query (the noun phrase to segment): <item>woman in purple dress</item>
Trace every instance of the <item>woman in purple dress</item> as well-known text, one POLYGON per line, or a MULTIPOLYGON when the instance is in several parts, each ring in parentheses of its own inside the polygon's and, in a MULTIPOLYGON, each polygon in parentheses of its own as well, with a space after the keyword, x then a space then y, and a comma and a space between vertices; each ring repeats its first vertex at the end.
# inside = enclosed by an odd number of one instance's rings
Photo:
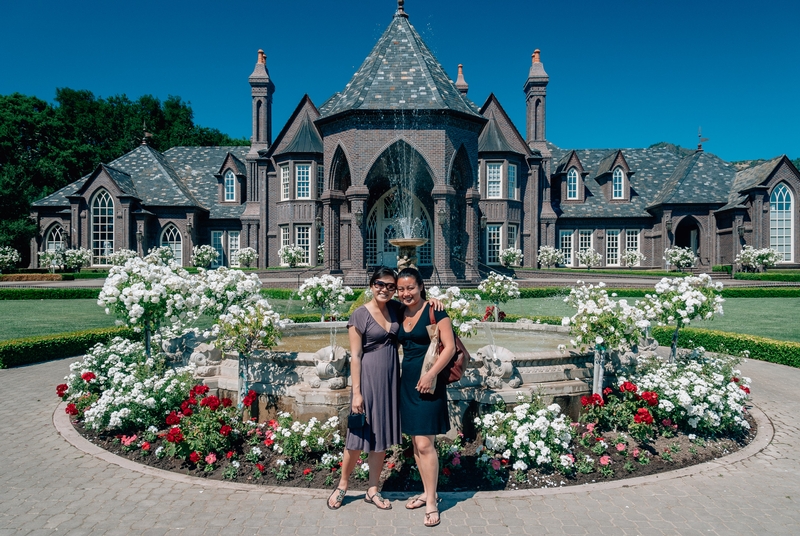
POLYGON ((351 397, 351 412, 366 414, 366 424, 359 430, 348 429, 339 484, 327 501, 329 509, 337 509, 341 506, 348 487, 348 480, 363 451, 368 453, 369 483, 364 500, 383 510, 391 509, 391 503, 382 497, 378 489, 379 478, 382 471, 386 448, 401 442, 399 406, 399 381, 400 377, 397 341, 401 304, 393 299, 396 288, 395 272, 388 268, 381 268, 372 275, 370 282, 373 299, 353 312, 348 323, 351 357, 350 368, 352 384, 351 397))

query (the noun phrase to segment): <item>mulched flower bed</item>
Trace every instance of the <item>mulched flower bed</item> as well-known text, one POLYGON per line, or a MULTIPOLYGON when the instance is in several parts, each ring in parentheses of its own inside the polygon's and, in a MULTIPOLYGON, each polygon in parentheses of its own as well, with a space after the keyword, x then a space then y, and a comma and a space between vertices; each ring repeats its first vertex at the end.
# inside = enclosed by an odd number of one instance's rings
MULTIPOLYGON (((737 438, 699 438, 676 431, 672 437, 661 437, 643 444, 626 434, 610 432, 595 434, 591 427, 581 424, 574 429, 575 447, 572 453, 575 458, 575 469, 571 475, 531 468, 526 471, 518 471, 503 462, 497 470, 480 461, 480 439, 465 442, 457 448, 459 455, 446 454, 442 458, 439 491, 506 490, 561 487, 650 475, 678 469, 713 460, 740 450, 755 438, 757 432, 755 420, 748 413, 749 431, 737 438)), ((333 488, 340 478, 338 466, 331 468, 296 462, 279 480, 273 470, 275 466, 271 449, 263 448, 262 471, 244 457, 250 447, 240 441, 229 454, 221 455, 211 471, 203 465, 167 456, 157 457, 154 452, 167 444, 165 438, 156 438, 143 448, 142 441, 134 441, 127 447, 122 444, 131 437, 109 435, 88 430, 79 422, 72 422, 77 431, 90 442, 116 455, 160 469, 207 479, 276 486, 308 488, 333 488), (238 461, 240 465, 234 475, 232 461, 238 461)), ((382 476, 384 491, 422 492, 422 486, 409 449, 396 448, 388 452, 382 476)), ((350 481, 350 490, 367 490, 366 473, 357 470, 350 481)), ((447 451, 448 439, 440 442, 440 453, 447 451)))

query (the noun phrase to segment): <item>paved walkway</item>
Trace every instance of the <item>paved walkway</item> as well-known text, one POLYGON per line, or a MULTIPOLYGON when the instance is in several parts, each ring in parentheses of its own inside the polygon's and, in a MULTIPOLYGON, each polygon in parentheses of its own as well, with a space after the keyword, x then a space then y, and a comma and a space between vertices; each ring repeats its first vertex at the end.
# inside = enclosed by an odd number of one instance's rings
POLYGON ((772 422, 775 431, 773 439, 762 451, 730 464, 711 463, 692 475, 664 479, 652 478, 615 486, 603 484, 574 490, 464 494, 444 494, 442 524, 432 531, 422 526, 421 511, 407 512, 398 499, 387 513, 363 502, 360 492, 349 495, 342 510, 329 511, 323 502, 327 492, 304 491, 275 493, 252 488, 200 481, 182 481, 129 470, 78 450, 58 434, 52 421, 57 401, 53 388, 68 372, 68 360, 0 371, 0 453, 0 536, 28 534, 178 534, 182 535, 227 534, 371 535, 448 533, 455 534, 615 534, 725 534, 800 534, 800 395, 800 370, 750 360, 742 371, 753 378, 753 399, 772 422))

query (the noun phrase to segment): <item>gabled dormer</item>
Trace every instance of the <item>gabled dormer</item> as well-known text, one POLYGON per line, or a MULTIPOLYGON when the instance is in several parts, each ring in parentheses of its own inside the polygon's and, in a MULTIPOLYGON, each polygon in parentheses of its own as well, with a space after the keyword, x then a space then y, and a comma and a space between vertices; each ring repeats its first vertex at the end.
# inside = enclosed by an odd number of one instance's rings
POLYGON ((246 165, 233 155, 232 153, 228 152, 222 164, 218 170, 214 175, 218 181, 218 199, 220 203, 231 203, 240 204, 245 202, 246 182, 246 165))
POLYGON ((483 198, 518 200, 522 198, 528 171, 526 160, 534 155, 494 95, 490 94, 479 112, 488 120, 478 138, 479 174, 479 186, 483 198))
POLYGON ((554 171, 553 176, 558 186, 556 190, 560 195, 560 203, 582 203, 586 200, 587 192, 585 181, 589 173, 584 168, 575 150, 573 150, 563 156, 556 165, 554 171))
POLYGON ((602 193, 607 201, 614 203, 621 203, 630 202, 632 194, 630 183, 630 178, 634 173, 630 168, 621 150, 616 150, 603 157, 598 165, 597 171, 594 178, 600 187, 602 193))

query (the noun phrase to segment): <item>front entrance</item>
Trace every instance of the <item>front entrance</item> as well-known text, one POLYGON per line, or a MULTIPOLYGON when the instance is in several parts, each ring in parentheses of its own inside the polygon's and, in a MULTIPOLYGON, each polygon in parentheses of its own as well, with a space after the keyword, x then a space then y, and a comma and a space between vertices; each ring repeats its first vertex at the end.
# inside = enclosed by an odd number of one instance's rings
MULTIPOLYGON (((399 207, 396 201, 396 189, 391 189, 378 200, 372 208, 367 219, 366 232, 366 261, 368 266, 375 266, 382 265, 393 268, 397 267, 397 248, 389 243, 391 239, 401 237, 402 233, 398 227, 399 207)), ((428 242, 418 249, 418 266, 432 266, 432 250, 431 221, 427 211, 416 196, 411 193, 413 202, 412 218, 416 223, 414 231, 415 237, 427 238, 428 242)))

